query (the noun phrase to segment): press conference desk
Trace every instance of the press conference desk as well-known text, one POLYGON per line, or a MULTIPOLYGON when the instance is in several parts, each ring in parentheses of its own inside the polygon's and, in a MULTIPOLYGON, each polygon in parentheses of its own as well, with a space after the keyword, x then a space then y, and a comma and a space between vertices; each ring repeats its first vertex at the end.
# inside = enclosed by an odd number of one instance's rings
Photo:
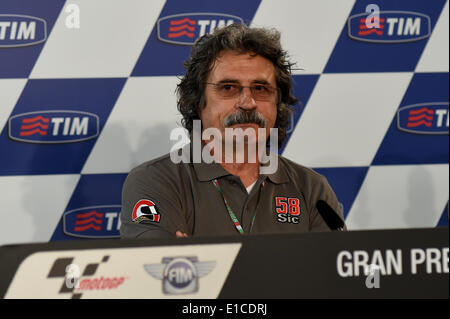
POLYGON ((13 245, 0 247, 0 298, 142 298, 149 299, 184 298, 188 299, 203 298, 390 298, 449 298, 448 256, 449 238, 448 228, 425 229, 384 230, 274 235, 254 235, 230 237, 202 237, 177 239, 88 241, 57 242, 42 244, 13 245), (370 269, 370 264, 378 266, 370 269))

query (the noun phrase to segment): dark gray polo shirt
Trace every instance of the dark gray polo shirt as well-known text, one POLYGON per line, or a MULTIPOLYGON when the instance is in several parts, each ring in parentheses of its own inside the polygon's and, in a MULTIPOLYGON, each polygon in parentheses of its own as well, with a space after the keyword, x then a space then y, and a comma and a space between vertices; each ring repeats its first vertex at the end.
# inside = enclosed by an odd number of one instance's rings
POLYGON ((299 233, 313 231, 325 231, 330 230, 316 208, 317 200, 324 200, 343 218, 336 196, 324 176, 280 156, 277 171, 269 175, 261 175, 249 194, 238 176, 231 175, 220 164, 192 163, 184 163, 174 164, 168 154, 162 157, 146 162, 135 168, 130 172, 123 186, 121 220, 121 238, 166 237, 174 237, 177 230, 193 235, 240 235, 228 212, 222 196, 212 182, 216 178, 225 197, 246 234, 277 233, 299 233), (252 226, 252 220, 255 213, 256 215, 252 226), (260 191, 263 180, 265 184, 260 191))

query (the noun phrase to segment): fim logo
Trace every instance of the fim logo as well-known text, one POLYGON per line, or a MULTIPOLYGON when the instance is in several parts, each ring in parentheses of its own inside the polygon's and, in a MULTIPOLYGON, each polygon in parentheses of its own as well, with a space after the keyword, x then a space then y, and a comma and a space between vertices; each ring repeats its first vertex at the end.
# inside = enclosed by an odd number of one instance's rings
POLYGON ((163 42, 182 45, 193 45, 196 39, 206 34, 212 33, 217 28, 223 27, 235 23, 244 23, 242 18, 232 15, 216 13, 187 13, 183 14, 178 14, 164 17, 159 19, 157 23, 157 35, 159 40, 163 42))
POLYGON ((153 277, 159 280, 162 280, 163 293, 168 295, 187 294, 199 292, 199 284, 198 282, 199 278, 207 275, 213 270, 216 264, 216 261, 199 262, 197 257, 166 257, 162 259, 162 264, 148 264, 144 265, 144 269, 153 277))
POLYGON ((400 108, 397 113, 397 125, 398 129, 405 132, 417 134, 434 135, 449 134, 449 102, 442 102, 436 103, 430 102, 432 103, 424 103, 411 105, 400 108))
POLYGON ((93 291, 112 290, 116 289, 123 284, 126 278, 122 276, 109 278, 104 276, 98 277, 93 277, 97 272, 99 265, 106 263, 109 259, 109 255, 105 255, 99 263, 90 263, 85 266, 83 272, 81 272, 79 266, 73 263, 74 259, 73 257, 63 258, 59 258, 55 260, 47 277, 49 279, 58 278, 62 278, 64 279, 61 287, 58 294, 72 294, 71 299, 80 299, 85 291, 93 291), (84 277, 91 277, 89 278, 82 278, 84 277))
POLYGON ((366 6, 366 13, 363 13, 350 16, 348 20, 348 33, 349 37, 355 40, 368 42, 381 43, 397 43, 418 41, 429 37, 431 33, 431 20, 429 16, 421 13, 405 11, 380 11, 377 5, 371 5, 366 6))
POLYGON ((66 212, 63 216, 63 230, 66 235, 74 237, 85 238, 120 238, 120 227, 121 225, 119 216, 121 207, 120 205, 112 205, 110 206, 97 206, 81 208, 66 212))
POLYGON ((47 40, 47 26, 46 21, 40 18, 26 15, 8 14, 0 14, 0 48, 20 47, 38 44, 47 40))
POLYGON ((24 113, 12 116, 9 120, 9 136, 12 140, 29 143, 41 143, 46 144, 67 143, 80 142, 95 138, 99 135, 99 117, 95 114, 86 112, 70 111, 39 111, 35 112, 24 113))

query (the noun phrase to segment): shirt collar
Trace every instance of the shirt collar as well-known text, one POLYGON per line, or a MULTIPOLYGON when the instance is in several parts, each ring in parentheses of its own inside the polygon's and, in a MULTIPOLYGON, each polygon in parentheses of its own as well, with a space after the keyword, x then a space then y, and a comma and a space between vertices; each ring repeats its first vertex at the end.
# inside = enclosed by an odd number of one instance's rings
POLYGON ((231 175, 231 174, 224 169, 220 164, 214 162, 209 164, 207 163, 202 162, 200 163, 193 163, 193 166, 196 173, 197 177, 200 181, 210 181, 224 176, 231 175))
POLYGON ((278 184, 288 183, 290 180, 285 167, 284 160, 283 162, 279 156, 278 158, 278 165, 277 169, 274 173, 266 175, 271 182, 278 184))
MULTIPOLYGON (((202 161, 199 163, 194 163, 192 164, 196 173, 197 177, 200 181, 211 181, 218 178, 225 176, 232 175, 227 171, 218 163, 215 162, 211 163, 206 163, 202 161)), ((288 183, 290 180, 285 167, 284 160, 283 162, 279 156, 278 159, 278 165, 277 169, 274 173, 266 175, 271 182, 278 184, 288 183)), ((188 143, 190 144, 183 146, 190 148, 190 160, 192 160, 192 143, 188 143)))
MULTIPOLYGON (((196 173, 197 177, 200 181, 209 181, 225 176, 232 175, 227 171, 218 163, 214 162, 210 164, 202 162, 200 163, 193 163, 193 166, 196 173)), ((270 181, 276 184, 280 184, 287 183, 290 181, 289 177, 284 166, 284 162, 279 160, 277 169, 274 173, 266 175, 270 181)))

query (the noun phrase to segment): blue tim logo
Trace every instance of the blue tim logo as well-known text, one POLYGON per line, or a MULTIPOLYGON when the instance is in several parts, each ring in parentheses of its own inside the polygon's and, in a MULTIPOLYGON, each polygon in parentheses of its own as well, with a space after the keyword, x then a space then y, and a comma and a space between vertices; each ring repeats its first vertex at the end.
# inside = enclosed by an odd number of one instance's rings
POLYGON ((397 113, 397 126, 399 130, 410 133, 429 135, 434 135, 449 134, 449 102, 431 102, 429 103, 423 103, 406 106, 400 108, 397 113))
POLYGON ((206 34, 211 33, 218 27, 223 27, 235 23, 244 23, 242 18, 232 15, 216 13, 186 13, 173 15, 160 18, 157 23, 158 40, 172 44, 187 45, 193 45, 196 39, 206 34))
POLYGON ((163 289, 163 293, 168 295, 181 294, 189 294, 198 292, 199 288, 199 278, 207 275, 215 268, 216 262, 215 261, 199 262, 197 257, 193 256, 187 257, 164 257, 161 264, 148 264, 144 265, 144 269, 153 277, 159 280, 162 280, 163 289))
POLYGON ((59 110, 61 111, 41 111, 18 114, 13 116, 9 119, 9 136, 12 140, 29 143, 40 143, 47 144, 79 142, 95 138, 99 135, 99 117, 95 114, 84 112, 59 110))
POLYGON ((355 40, 368 42, 381 43, 397 43, 417 41, 424 39, 430 36, 431 32, 431 20, 429 16, 421 13, 405 11, 380 11, 376 13, 363 13, 350 16, 348 20, 348 33, 349 37, 355 40))
POLYGON ((26 15, 10 14, 0 14, 0 48, 20 47, 38 44, 47 40, 47 26, 46 21, 40 18, 26 15))
POLYGON ((63 230, 65 234, 73 237, 86 238, 116 238, 120 237, 120 215, 121 205, 112 205, 110 206, 94 206, 75 209, 64 213, 63 218, 63 230))

